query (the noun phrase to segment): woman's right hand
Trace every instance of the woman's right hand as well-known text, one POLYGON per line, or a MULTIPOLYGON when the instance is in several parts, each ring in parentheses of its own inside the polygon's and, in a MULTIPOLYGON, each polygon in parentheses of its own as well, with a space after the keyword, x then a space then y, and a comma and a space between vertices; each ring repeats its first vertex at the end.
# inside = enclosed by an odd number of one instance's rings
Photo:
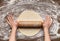
POLYGON ((49 28, 51 26, 52 22, 51 17, 50 16, 46 16, 46 20, 44 21, 43 26, 45 28, 49 28))

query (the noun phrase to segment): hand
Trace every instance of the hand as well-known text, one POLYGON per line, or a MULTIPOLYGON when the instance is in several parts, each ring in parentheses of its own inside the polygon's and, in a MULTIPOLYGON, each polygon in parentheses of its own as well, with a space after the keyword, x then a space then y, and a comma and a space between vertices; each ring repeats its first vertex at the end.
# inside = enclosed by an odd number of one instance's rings
POLYGON ((11 14, 10 13, 7 17, 7 21, 8 23, 11 27, 12 28, 17 28, 17 23, 18 22, 14 21, 13 15, 11 14))
POLYGON ((52 22, 51 17, 50 16, 46 16, 46 20, 44 21, 43 26, 45 29, 46 27, 49 28, 51 26, 52 22))

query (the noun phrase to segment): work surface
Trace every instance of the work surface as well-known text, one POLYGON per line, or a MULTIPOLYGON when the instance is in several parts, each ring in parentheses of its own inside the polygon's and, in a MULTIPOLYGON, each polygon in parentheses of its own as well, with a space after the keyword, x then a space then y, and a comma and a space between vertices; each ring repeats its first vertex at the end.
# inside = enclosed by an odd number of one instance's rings
MULTIPOLYGON (((53 41, 60 41, 60 38, 52 40, 53 41)), ((25 40, 16 40, 19 41, 27 41, 25 40)), ((4 41, 2 40, 0 40, 0 41, 4 41)), ((34 41, 36 40, 31 40, 34 41)), ((7 39, 7 41, 8 41, 8 40, 7 39)))
MULTIPOLYGON (((59 41, 60 39, 60 38, 58 38, 53 40, 51 41, 59 41)), ((2 1, 0 1, 1 5, 0 3, 0 6, 4 5, 2 1), (1 4, 1 2, 2 2, 2 3, 1 4)), ((16 40, 19 41, 28 41, 26 40, 16 40)), ((60 1, 56 0, 58 1, 54 0, 59 3, 60 3, 60 1)), ((36 39, 34 40, 29 40, 32 41, 36 41, 36 39)), ((0 41, 4 41, 2 40, 0 40, 0 41)), ((60 33, 60 30, 59 31, 60 33)), ((7 39, 7 41, 8 41, 8 40, 7 39)))

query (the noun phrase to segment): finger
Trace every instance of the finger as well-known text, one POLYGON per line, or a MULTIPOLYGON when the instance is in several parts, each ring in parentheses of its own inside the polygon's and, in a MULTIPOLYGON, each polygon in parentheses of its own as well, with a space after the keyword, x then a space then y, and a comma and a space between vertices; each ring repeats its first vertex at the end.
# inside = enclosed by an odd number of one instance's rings
POLYGON ((9 18, 7 21, 10 26, 12 27, 12 25, 14 25, 12 21, 11 22, 9 18))
POLYGON ((13 22, 10 17, 9 15, 7 18, 10 24, 13 24, 13 22))
POLYGON ((50 21, 50 26, 52 23, 52 18, 50 21))
POLYGON ((47 20, 50 26, 52 23, 52 18, 49 16, 47 16, 47 20))
POLYGON ((13 20, 13 12, 10 12, 9 15, 13 20))
POLYGON ((12 16, 13 15, 9 15, 8 18, 9 21, 13 21, 12 16))
POLYGON ((48 20, 51 24, 52 20, 50 16, 49 17, 48 15, 48 20))
POLYGON ((9 16, 8 15, 8 19, 11 25, 13 25, 15 21, 9 16))
POLYGON ((10 22, 7 20, 6 20, 10 27, 11 26, 12 26, 10 22))
POLYGON ((47 22, 50 22, 51 21, 51 17, 47 15, 46 18, 47 22))
POLYGON ((13 20, 14 19, 12 14, 10 14, 11 19, 13 20))
POLYGON ((7 23, 9 23, 8 16, 8 14, 5 18, 7 19, 5 19, 7 23))
POLYGON ((46 18, 48 21, 50 18, 50 16, 47 15, 46 18))
POLYGON ((9 25, 11 25, 9 21, 7 20, 6 20, 9 25))
POLYGON ((49 21, 48 20, 48 15, 47 15, 44 21, 45 22, 49 21))
POLYGON ((14 19, 12 15, 9 15, 9 19, 11 19, 11 21, 14 21, 14 19))

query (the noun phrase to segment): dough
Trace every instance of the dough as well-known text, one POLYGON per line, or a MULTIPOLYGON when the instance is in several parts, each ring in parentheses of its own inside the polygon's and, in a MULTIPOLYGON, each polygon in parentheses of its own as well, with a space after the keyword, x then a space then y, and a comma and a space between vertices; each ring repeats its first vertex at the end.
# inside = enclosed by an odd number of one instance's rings
POLYGON ((39 21, 43 22, 42 18, 40 17, 39 13, 36 12, 32 10, 26 10, 22 12, 19 16, 17 20, 20 21, 39 21))
MULTIPOLYGON (((21 26, 21 24, 27 25, 31 25, 30 26, 35 24, 36 25, 43 23, 43 21, 39 14, 32 10, 26 10, 22 12, 19 16, 17 20, 21 26)), ((23 34, 27 36, 32 36, 38 33, 40 30, 38 27, 37 29, 31 28, 24 28, 26 29, 22 28, 19 28, 19 31, 23 34)))
POLYGON ((27 28, 29 29, 20 28, 19 31, 24 35, 29 36, 33 36, 37 34, 40 30, 39 28, 35 29, 33 28, 31 29, 27 28))

